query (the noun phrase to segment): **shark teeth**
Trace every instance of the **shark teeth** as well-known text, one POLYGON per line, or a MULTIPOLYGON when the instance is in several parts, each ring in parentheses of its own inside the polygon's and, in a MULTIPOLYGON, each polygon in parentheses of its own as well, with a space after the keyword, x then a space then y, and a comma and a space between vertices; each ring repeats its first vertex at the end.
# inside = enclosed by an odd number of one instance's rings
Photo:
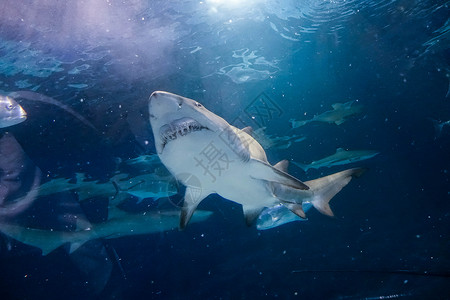
POLYGON ((160 136, 163 144, 163 148, 168 142, 176 139, 179 137, 184 136, 194 131, 198 131, 209 128, 203 126, 195 120, 190 118, 180 118, 170 123, 165 125, 160 128, 160 136))

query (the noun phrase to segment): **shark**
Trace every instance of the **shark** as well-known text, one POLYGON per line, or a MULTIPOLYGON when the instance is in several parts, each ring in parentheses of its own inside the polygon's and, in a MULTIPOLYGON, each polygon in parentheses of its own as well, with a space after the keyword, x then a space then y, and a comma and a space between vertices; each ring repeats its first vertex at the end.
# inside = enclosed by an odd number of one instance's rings
POLYGON ((334 154, 321 159, 316 161, 314 161, 309 164, 303 164, 293 161, 291 162, 302 169, 306 172, 310 169, 318 169, 324 167, 330 167, 340 165, 344 165, 361 161, 369 159, 379 154, 379 152, 372 150, 346 150, 342 148, 338 148, 334 154))
POLYGON ((0 128, 4 128, 12 126, 21 123, 25 121, 27 117, 25 110, 13 99, 11 97, 0 95, 0 128))
POLYGON ((364 106, 358 103, 354 100, 343 103, 336 103, 332 105, 333 110, 327 111, 313 117, 312 119, 300 121, 294 119, 290 119, 291 127, 296 128, 303 126, 311 122, 316 122, 333 123, 337 125, 340 125, 346 121, 346 119, 353 115, 358 114, 362 111, 363 107, 364 106))
MULTIPOLYGON (((95 224, 79 218, 76 231, 67 231, 47 230, 27 227, 9 223, 0 223, 0 232, 22 243, 41 249, 43 255, 47 255, 56 249, 66 244, 70 244, 69 253, 72 253, 88 241, 102 238, 109 239, 119 238, 124 236, 143 235, 167 231, 178 228, 179 212, 175 210, 171 211, 148 212, 142 213, 131 213, 114 207, 109 209, 108 214, 108 220, 104 222, 95 224)), ((196 211, 192 221, 196 223, 207 220, 213 213, 209 211, 196 211)))
POLYGON ((352 177, 361 175, 365 170, 361 168, 353 168, 310 181, 306 184, 288 173, 288 160, 283 160, 273 165, 269 163, 264 149, 251 135, 252 129, 248 127, 239 129, 231 125, 224 119, 210 111, 197 101, 164 91, 155 91, 150 95, 148 103, 150 124, 154 135, 155 147, 161 161, 177 180, 186 186, 183 204, 180 215, 180 229, 184 229, 200 202, 211 194, 217 194, 228 200, 241 204, 247 225, 251 225, 265 207, 270 207, 281 203, 301 218, 306 218, 302 204, 309 201, 319 212, 329 216, 334 216, 329 204, 332 197, 351 181, 352 177))

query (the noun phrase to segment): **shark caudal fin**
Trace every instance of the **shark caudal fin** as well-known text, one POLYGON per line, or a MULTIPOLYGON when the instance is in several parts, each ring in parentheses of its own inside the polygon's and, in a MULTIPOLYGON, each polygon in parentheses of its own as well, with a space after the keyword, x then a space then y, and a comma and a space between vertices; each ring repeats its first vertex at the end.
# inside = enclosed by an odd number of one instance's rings
POLYGON ((364 173, 366 169, 362 168, 355 168, 343 171, 330 175, 317 179, 305 182, 310 188, 313 193, 311 201, 312 205, 321 213, 329 216, 334 216, 334 215, 329 205, 330 200, 344 187, 349 183, 352 177, 359 177, 364 173))

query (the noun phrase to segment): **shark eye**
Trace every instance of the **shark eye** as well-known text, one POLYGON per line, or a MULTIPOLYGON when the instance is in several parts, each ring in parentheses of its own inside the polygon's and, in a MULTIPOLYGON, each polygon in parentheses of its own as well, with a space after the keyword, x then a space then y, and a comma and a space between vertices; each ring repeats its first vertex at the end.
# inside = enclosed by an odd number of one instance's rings
POLYGON ((197 102, 195 102, 195 105, 198 107, 202 107, 202 104, 201 104, 197 102))

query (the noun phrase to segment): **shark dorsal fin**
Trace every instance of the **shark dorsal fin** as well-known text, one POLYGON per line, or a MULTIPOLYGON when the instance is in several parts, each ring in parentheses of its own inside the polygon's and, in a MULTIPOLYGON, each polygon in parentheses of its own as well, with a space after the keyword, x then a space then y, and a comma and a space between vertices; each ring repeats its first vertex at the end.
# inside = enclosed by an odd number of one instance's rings
POLYGON ((336 151, 336 153, 343 152, 345 152, 345 149, 341 148, 337 148, 336 151))
POLYGON ((273 166, 275 168, 283 172, 287 172, 289 164, 289 161, 287 160, 283 160, 279 162, 273 166))
POLYGON ((252 136, 253 134, 253 128, 250 126, 246 126, 248 127, 245 127, 242 129, 241 130, 246 133, 252 136))

